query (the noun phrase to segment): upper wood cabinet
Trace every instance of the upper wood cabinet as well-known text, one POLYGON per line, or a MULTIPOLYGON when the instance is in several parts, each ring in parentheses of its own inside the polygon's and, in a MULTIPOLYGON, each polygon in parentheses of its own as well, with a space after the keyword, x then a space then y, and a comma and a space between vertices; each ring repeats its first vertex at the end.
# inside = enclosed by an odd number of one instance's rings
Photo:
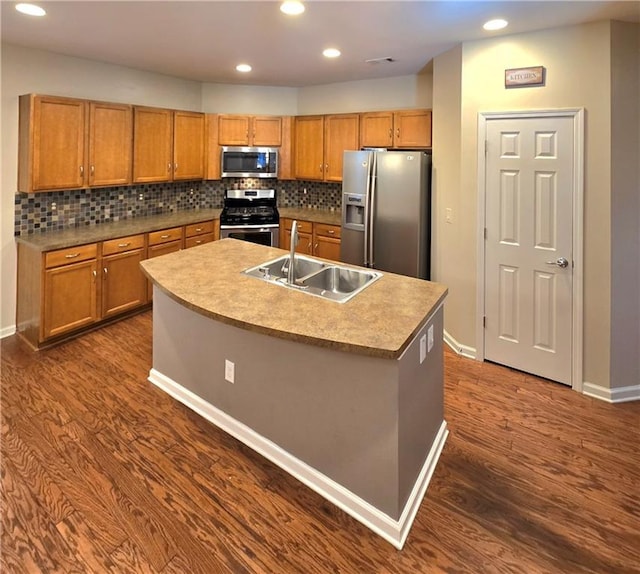
POLYGON ((431 110, 420 109, 408 110, 360 113, 360 147, 411 148, 430 148, 432 144, 431 137, 431 124, 432 114, 431 110))
POLYGON ((220 145, 237 146, 260 146, 279 147, 282 143, 282 118, 278 116, 249 116, 220 114, 218 118, 218 141, 220 145))
POLYGON ((171 180, 173 163, 172 146, 173 122, 173 110, 134 106, 134 140, 133 163, 133 182, 141 183, 171 180))
POLYGON ((342 181, 343 161, 343 154, 345 150, 359 150, 359 114, 337 114, 325 116, 324 133, 324 181, 342 181))
POLYGON ((26 193, 64 189, 75 189, 89 186, 122 185, 131 183, 131 136, 132 115, 131 106, 66 98, 30 94, 19 97, 19 145, 18 190, 26 193))
POLYGON ((174 168, 173 175, 173 180, 182 180, 203 179, 205 171, 205 121, 204 114, 195 112, 175 111, 174 116, 173 147, 174 168))
POLYGON ((295 160, 294 165, 296 178, 300 179, 317 180, 323 180, 324 174, 324 116, 299 116, 295 118, 295 160))
POLYGON ((204 179, 205 120, 204 113, 176 111, 168 109, 134 106, 134 115, 133 181, 137 183, 158 182, 185 179, 204 179))
POLYGON ((89 186, 106 186, 125 185, 131 183, 132 157, 132 106, 98 102, 89 102, 89 178, 88 182, 89 186))
POLYGON ((345 150, 359 150, 358 140, 359 128, 359 114, 336 114, 323 116, 300 116, 295 119, 295 174, 297 179, 304 179, 326 181, 342 181, 343 154, 345 150))

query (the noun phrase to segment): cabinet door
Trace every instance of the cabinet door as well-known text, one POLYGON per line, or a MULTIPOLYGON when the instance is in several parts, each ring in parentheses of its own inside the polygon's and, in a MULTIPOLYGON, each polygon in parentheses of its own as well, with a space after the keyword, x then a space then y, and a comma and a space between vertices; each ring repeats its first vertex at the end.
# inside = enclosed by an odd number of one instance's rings
POLYGON ((251 127, 252 131, 250 139, 253 146, 264 146, 279 147, 282 143, 282 118, 275 116, 256 116, 252 118, 251 127))
POLYGON ((314 251, 314 255, 322 258, 336 261, 340 261, 340 239, 327 237, 317 235, 315 236, 314 251))
POLYGON ((179 111, 175 111, 174 116, 174 161, 173 180, 183 180, 204 179, 205 120, 204 114, 179 111))
POLYGON ((170 180, 172 175, 172 139, 173 111, 159 108, 134 107, 134 142, 133 165, 133 183, 140 183, 170 180))
POLYGON ((44 274, 44 310, 42 340, 53 337, 90 325, 98 320, 96 281, 97 263, 95 259, 46 270, 44 274))
POLYGON ((33 130, 31 134, 33 150, 33 176, 32 191, 80 188, 86 184, 85 175, 85 102, 81 100, 43 96, 35 96, 33 100, 33 130))
POLYGON ((131 183, 133 128, 132 123, 132 106, 93 102, 89 103, 89 186, 106 186, 125 185, 131 183))
POLYGON ((343 153, 346 150, 359 150, 359 114, 340 114, 338 115, 329 115, 325 117, 325 149, 324 153, 325 167, 324 177, 325 181, 342 181, 343 153))
POLYGON ((323 116, 300 116, 295 118, 295 161, 294 165, 296 178, 300 179, 315 180, 322 180, 324 175, 324 120, 323 116))
MULTIPOLYGON (((148 248, 148 258, 151 258, 179 251, 182 247, 182 239, 177 240, 155 245, 150 245, 148 248)), ((151 281, 147 281, 148 285, 147 295, 150 302, 152 299, 153 289, 153 285, 151 281)))
POLYGON ((401 148, 416 148, 431 147, 431 110, 407 110, 394 113, 395 142, 394 147, 401 148))
MULTIPOLYGON (((295 250, 296 254, 300 254, 313 255, 313 238, 312 233, 298 231, 298 238, 299 240, 295 250)), ((280 248, 289 250, 291 243, 291 229, 286 229, 284 232, 284 245, 281 245, 280 248)))
POLYGON ((360 147, 380 147, 387 148, 393 146, 393 112, 372 112, 370 113, 364 113, 360 114, 360 147))
POLYGON ((221 114, 218 118, 218 136, 220 145, 237 146, 245 146, 249 145, 250 127, 250 120, 249 116, 235 115, 227 115, 221 114))
POLYGON ((102 317, 107 318, 122 313, 140 306, 146 303, 147 292, 146 279, 140 268, 140 263, 144 258, 144 249, 135 250, 103 257, 102 262, 102 317))

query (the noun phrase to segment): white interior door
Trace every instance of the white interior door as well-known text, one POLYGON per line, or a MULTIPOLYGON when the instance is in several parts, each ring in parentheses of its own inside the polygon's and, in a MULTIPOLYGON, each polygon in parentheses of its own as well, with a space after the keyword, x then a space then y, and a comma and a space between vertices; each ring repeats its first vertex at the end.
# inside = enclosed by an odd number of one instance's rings
POLYGON ((484 354, 487 359, 566 384, 572 385, 573 325, 573 263, 574 121, 572 117, 518 117, 506 119, 489 119, 486 123, 485 202, 484 312, 485 316, 484 354))

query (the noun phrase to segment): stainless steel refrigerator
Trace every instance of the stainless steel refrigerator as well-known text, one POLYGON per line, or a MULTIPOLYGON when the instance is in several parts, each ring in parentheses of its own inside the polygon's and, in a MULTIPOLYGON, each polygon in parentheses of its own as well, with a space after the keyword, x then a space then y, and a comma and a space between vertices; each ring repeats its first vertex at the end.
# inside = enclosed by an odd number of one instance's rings
POLYGON ((431 155, 420 151, 344 151, 342 197, 341 261, 423 279, 430 279, 431 191, 431 155))

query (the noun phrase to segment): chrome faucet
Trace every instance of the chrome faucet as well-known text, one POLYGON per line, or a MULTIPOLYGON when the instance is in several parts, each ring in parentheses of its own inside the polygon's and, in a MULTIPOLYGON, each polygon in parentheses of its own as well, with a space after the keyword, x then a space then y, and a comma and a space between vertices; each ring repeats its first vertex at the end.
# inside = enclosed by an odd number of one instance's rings
POLYGON ((294 285, 295 281, 295 249, 299 240, 297 228, 297 220, 293 220, 291 231, 290 252, 289 264, 287 272, 287 283, 290 285, 294 285))

